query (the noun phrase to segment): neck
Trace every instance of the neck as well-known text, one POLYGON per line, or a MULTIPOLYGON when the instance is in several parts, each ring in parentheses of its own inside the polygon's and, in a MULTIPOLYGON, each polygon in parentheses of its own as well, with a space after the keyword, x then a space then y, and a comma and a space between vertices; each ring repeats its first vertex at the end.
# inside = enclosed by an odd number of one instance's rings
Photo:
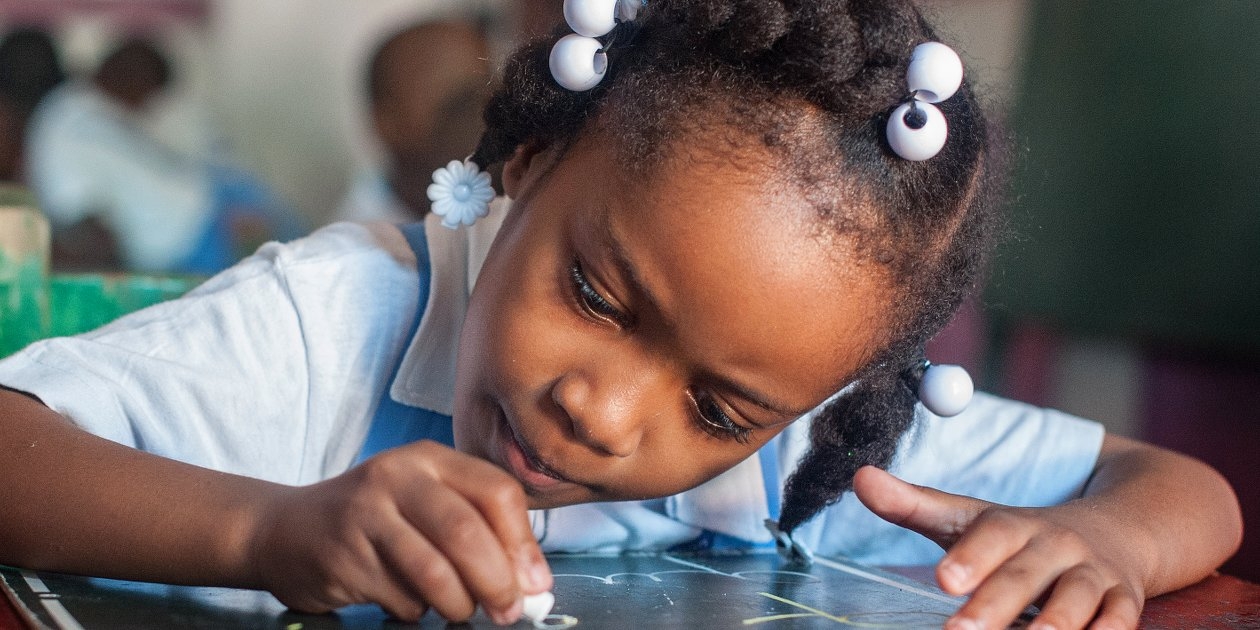
POLYGON ((404 165, 394 165, 388 175, 388 182, 392 191, 408 210, 418 218, 422 218, 427 215, 430 209, 430 202, 427 196, 427 188, 430 182, 430 176, 419 168, 410 168, 404 165))

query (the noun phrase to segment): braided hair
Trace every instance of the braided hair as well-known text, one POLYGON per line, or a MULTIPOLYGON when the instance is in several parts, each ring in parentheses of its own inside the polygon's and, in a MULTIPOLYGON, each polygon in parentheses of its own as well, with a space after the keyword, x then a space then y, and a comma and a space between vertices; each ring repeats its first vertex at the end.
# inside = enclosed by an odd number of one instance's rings
POLYGON ((811 202, 823 227, 848 238, 864 258, 887 269, 895 289, 894 312, 885 344, 853 376, 849 389, 817 413, 811 425, 811 446, 787 484, 779 528, 789 532, 851 489, 854 474, 862 465, 888 466, 900 438, 912 425, 917 397, 901 374, 922 357, 924 344, 945 325, 976 281, 990 248, 1001 169, 981 110, 968 84, 939 106, 949 123, 949 141, 937 156, 921 163, 904 160, 891 151, 883 134, 890 111, 906 94, 905 72, 914 46, 937 38, 910 0, 649 0, 633 22, 622 23, 602 39, 610 61, 606 77, 595 89, 574 93, 555 84, 548 67, 549 48, 565 29, 523 47, 508 60, 502 83, 483 112, 487 128, 471 160, 484 167, 505 161, 523 144, 569 147, 579 135, 598 129, 615 129, 621 168, 647 169, 689 133, 722 128, 762 143, 811 202))

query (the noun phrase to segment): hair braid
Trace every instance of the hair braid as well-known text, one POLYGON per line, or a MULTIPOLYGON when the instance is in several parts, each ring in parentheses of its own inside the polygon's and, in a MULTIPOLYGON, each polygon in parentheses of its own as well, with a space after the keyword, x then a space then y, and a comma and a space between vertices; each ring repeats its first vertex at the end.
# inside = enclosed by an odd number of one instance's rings
POLYGON ((903 380, 899 362, 891 362, 856 381, 849 390, 822 409, 810 426, 811 449, 786 483, 779 527, 789 533, 806 520, 828 505, 837 502, 846 490, 851 489, 854 475, 861 466, 870 465, 885 468, 891 461, 898 441, 889 436, 899 436, 909 428, 913 420, 917 398, 903 380))

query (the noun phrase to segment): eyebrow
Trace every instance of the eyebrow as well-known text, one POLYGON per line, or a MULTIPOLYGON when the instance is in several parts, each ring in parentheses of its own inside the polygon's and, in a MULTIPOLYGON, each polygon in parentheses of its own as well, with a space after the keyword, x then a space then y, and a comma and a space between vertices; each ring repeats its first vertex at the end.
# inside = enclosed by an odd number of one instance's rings
MULTIPOLYGON (((596 221, 597 233, 607 247, 614 265, 622 275, 631 292, 638 296, 646 304, 649 309, 659 314, 664 313, 632 263, 620 240, 616 236, 608 219, 611 214, 611 208, 606 205, 602 205, 598 214, 600 218, 596 221)), ((728 390, 767 411, 786 417, 791 421, 809 412, 812 408, 799 412, 788 405, 772 400, 768 397, 706 368, 705 376, 717 384, 720 388, 728 390)), ((745 418, 760 428, 767 428, 778 424, 764 425, 745 418)))

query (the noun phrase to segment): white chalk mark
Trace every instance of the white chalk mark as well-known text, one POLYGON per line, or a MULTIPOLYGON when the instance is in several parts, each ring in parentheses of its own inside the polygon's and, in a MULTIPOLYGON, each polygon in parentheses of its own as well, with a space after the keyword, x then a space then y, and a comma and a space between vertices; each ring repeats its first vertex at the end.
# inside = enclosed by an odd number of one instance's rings
POLYGON ((569 615, 559 614, 550 614, 540 620, 532 621, 534 627, 539 630, 550 629, 558 629, 562 630, 576 626, 579 623, 577 618, 569 615))
POLYGON ((765 575, 772 579, 776 577, 785 575, 800 578, 805 582, 818 582, 822 580, 813 574, 791 571, 753 570, 732 573, 732 577, 737 577, 741 579, 750 580, 749 575, 765 575))
POLYGON ((665 554, 661 556, 665 560, 704 571, 710 573, 730 577, 738 577, 733 575, 723 572, 701 564, 691 562, 672 556, 665 554))
POLYGON ((646 577, 654 581, 658 582, 662 581, 654 574, 647 574, 631 572, 623 572, 608 575, 607 580, 609 584, 616 583, 615 578, 622 576, 637 576, 646 577))
POLYGON ((887 585, 932 599, 955 605, 963 603, 964 598, 950 596, 917 587, 868 572, 855 567, 832 561, 822 556, 816 556, 814 560, 817 564, 839 571, 864 578, 875 582, 887 585))
POLYGON ((587 578, 608 584, 615 584, 612 580, 612 576, 602 577, 584 574, 554 574, 553 578, 569 577, 582 578, 587 578))
POLYGON ((752 580, 751 576, 765 576, 773 581, 776 576, 788 576, 809 582, 817 582, 821 579, 811 574, 791 571, 755 570, 745 571, 734 573, 727 573, 708 567, 668 556, 661 557, 689 566, 697 567, 697 569, 684 569, 657 571, 652 573, 630 572, 623 572, 611 574, 602 577, 588 574, 578 574, 556 573, 553 577, 557 578, 564 577, 587 578, 607 584, 618 584, 617 578, 639 577, 658 582, 663 580, 658 576, 676 574, 713 574, 743 580, 752 580))
POLYGON ((47 593, 51 591, 42 580, 35 574, 29 571, 21 571, 20 574, 31 590, 36 593, 47 593))
POLYGON ((552 578, 570 577, 587 578, 611 585, 617 583, 615 578, 620 577, 624 577, 635 576, 647 578, 657 582, 661 581, 655 574, 651 574, 627 572, 617 573, 602 577, 593 575, 583 574, 554 574, 552 578))
MULTIPOLYGON (((759 595, 805 610, 813 616, 819 617, 843 624, 850 624, 849 620, 845 617, 840 617, 789 599, 768 593, 760 592, 759 595)), ((780 616, 776 616, 770 617, 766 617, 755 619, 748 619, 744 620, 744 625, 750 625, 776 619, 780 616)))
POLYGON ((70 613, 58 599, 44 599, 40 601, 61 630, 84 630, 83 626, 70 613))

